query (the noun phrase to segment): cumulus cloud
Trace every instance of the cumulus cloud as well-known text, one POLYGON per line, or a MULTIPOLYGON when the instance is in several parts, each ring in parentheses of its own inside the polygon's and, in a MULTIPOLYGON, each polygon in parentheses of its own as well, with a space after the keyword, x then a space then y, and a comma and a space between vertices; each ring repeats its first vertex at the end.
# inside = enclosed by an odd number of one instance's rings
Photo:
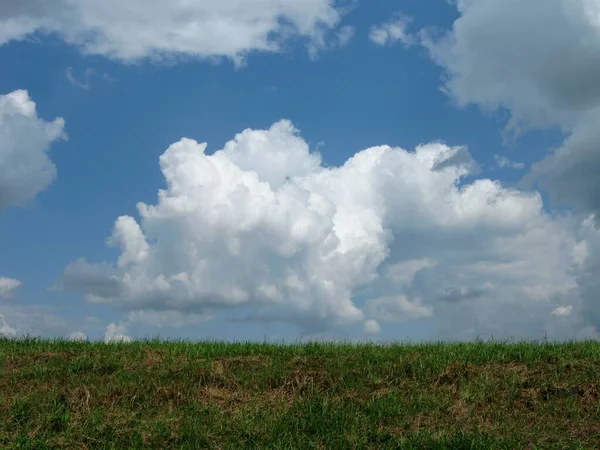
POLYGON ((0 277, 0 299, 11 299, 14 295, 14 291, 23 284, 18 280, 14 279, 5 277, 0 277))
POLYGON ((582 119, 562 145, 542 160, 533 165, 530 172, 524 177, 523 182, 526 187, 538 183, 547 190, 555 204, 562 206, 569 206, 577 212, 585 214, 593 213, 600 218, 600 166, 600 107, 597 111, 582 119))
POLYGON ((22 0, 18 2, 3 2, 0 8, 0 44, 27 38, 34 33, 55 34, 68 43, 76 46, 87 54, 97 54, 124 61, 136 60, 149 57, 158 58, 182 56, 205 57, 228 57, 240 64, 249 51, 278 52, 292 38, 303 38, 311 42, 322 41, 327 33, 336 28, 347 5, 333 0, 230 0, 226 1, 206 0, 191 2, 184 0, 165 2, 158 0, 132 0, 125 2, 118 0, 59 0, 48 3, 38 0, 22 0))
POLYGON ((365 334, 371 335, 375 334, 379 334, 381 330, 379 323, 377 321, 373 319, 369 319, 364 322, 364 325, 363 330, 365 334))
MULTIPOLYGON (((198 320, 238 310, 249 311, 247 319, 281 321, 297 325, 305 333, 318 332, 366 321, 401 323, 416 319, 435 321, 441 334, 474 336, 496 326, 506 334, 516 330, 528 338, 543 329, 553 310, 562 305, 576 284, 574 271, 582 262, 581 240, 574 236, 565 220, 545 214, 540 194, 508 188, 491 179, 477 179, 469 184, 463 180, 479 168, 465 147, 452 147, 439 143, 421 145, 412 151, 386 146, 372 147, 357 153, 339 167, 323 167, 319 153, 312 152, 291 123, 284 120, 263 131, 247 129, 209 156, 206 144, 185 138, 171 145, 159 159, 166 182, 154 205, 138 203, 139 220, 129 216, 119 216, 107 243, 121 250, 116 263, 91 263, 82 258, 67 265, 57 285, 84 293, 89 301, 102 302, 132 313, 129 319, 166 325, 183 321, 183 315, 194 314, 198 320), (451 329, 447 316, 455 313, 461 328, 451 329)), ((575 321, 557 325, 556 333, 573 331, 578 325, 575 321)))
POLYGON ((554 204, 569 207, 574 215, 563 223, 571 236, 568 240, 576 244, 571 249, 574 268, 569 269, 572 279, 564 281, 567 291, 549 293, 547 285, 531 286, 527 289, 532 297, 552 295, 557 301, 562 295, 563 299, 551 312, 563 322, 583 320, 585 333, 600 325, 600 312, 596 305, 600 264, 594 254, 599 245, 597 222, 600 215, 600 186, 597 175, 600 168, 600 86, 597 82, 600 75, 600 8, 597 0, 535 0, 524 2, 516 0, 458 0, 457 5, 460 16, 453 24, 452 30, 440 36, 429 30, 421 30, 419 37, 437 63, 446 69, 448 77, 444 89, 459 105, 476 104, 488 110, 506 109, 511 115, 506 130, 518 132, 536 128, 558 127, 566 134, 565 141, 538 163, 533 164, 530 172, 523 178, 521 186, 528 189, 538 185, 548 192, 554 204))
POLYGON ((71 333, 69 337, 70 340, 72 341, 76 341, 80 342, 89 340, 88 339, 87 336, 84 332, 78 331, 74 331, 76 332, 71 333))
POLYGON ((513 126, 548 126, 559 125, 570 128, 582 113, 597 107, 600 101, 600 87, 597 82, 600 72, 600 25, 596 0, 534 0, 525 2, 518 0, 491 0, 477 1, 461 0, 456 3, 461 16, 454 22, 452 31, 437 39, 428 29, 420 32, 421 41, 429 50, 432 57, 448 71, 447 92, 461 104, 475 103, 493 109, 503 107, 511 111, 513 126))
POLYGON ((578 230, 577 235, 578 244, 573 253, 573 257, 576 261, 578 270, 577 275, 578 297, 575 299, 580 302, 578 305, 583 316, 589 324, 600 328, 600 308, 598 308, 598 292, 600 292, 600 228, 596 216, 590 214, 582 223, 578 230))
MULTIPOLYGON (((455 22, 451 31, 438 38, 429 30, 422 30, 419 35, 434 60, 448 71, 448 79, 444 88, 460 105, 477 104, 488 110, 507 109, 511 116, 506 130, 520 132, 533 128, 560 127, 568 136, 565 142, 543 160, 534 165, 523 181, 526 188, 537 182, 550 193, 552 200, 558 204, 570 206, 579 214, 600 213, 600 186, 596 175, 600 169, 600 153, 597 143, 600 139, 600 85, 597 81, 600 76, 600 28, 598 0, 539 0, 523 2, 516 0, 488 0, 477 2, 463 0, 456 3, 461 16, 455 22)), ((505 161, 504 167, 520 168, 505 161)))
POLYGON ((372 27, 369 34, 369 39, 374 43, 381 46, 391 45, 397 42, 401 42, 407 48, 416 42, 413 36, 407 32, 407 28, 411 21, 411 19, 401 14, 396 14, 392 20, 372 27))
POLYGON ((30 98, 26 90, 17 90, 5 95, 0 95, 0 212, 6 208, 21 205, 33 199, 36 195, 47 187, 56 177, 56 167, 48 157, 47 152, 51 144, 56 140, 65 138, 64 130, 64 120, 60 117, 51 122, 47 122, 37 117, 35 104, 30 98))
POLYGON ((124 324, 120 324, 118 325, 114 323, 110 323, 107 327, 104 336, 104 343, 132 342, 132 338, 126 334, 127 330, 124 324))

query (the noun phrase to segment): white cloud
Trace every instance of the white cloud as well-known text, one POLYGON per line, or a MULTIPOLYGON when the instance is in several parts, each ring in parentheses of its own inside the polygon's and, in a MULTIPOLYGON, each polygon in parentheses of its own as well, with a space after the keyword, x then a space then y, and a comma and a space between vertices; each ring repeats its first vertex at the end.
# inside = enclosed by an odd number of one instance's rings
POLYGON ((228 57, 240 64, 249 51, 265 51, 274 52, 282 50, 284 42, 292 38, 306 38, 312 42, 323 40, 325 34, 339 24, 344 8, 334 6, 334 0, 257 0, 250 2, 243 0, 201 0, 192 2, 181 0, 166 2, 159 0, 58 0, 48 4, 35 0, 22 0, 18 2, 4 2, 0 7, 0 45, 7 42, 24 39, 34 33, 55 33, 66 42, 80 48, 84 53, 104 55, 119 60, 129 61, 147 57, 156 58, 184 56, 203 57, 228 57))
POLYGON ((18 280, 14 279, 5 277, 0 277, 0 299, 11 299, 14 295, 14 291, 23 284, 18 280))
POLYGON ((455 22, 451 31, 437 40, 430 31, 422 30, 419 36, 435 61, 446 69, 449 78, 444 88, 460 105, 477 104, 488 110, 506 108, 511 116, 506 130, 520 132, 532 128, 559 127, 569 135, 565 142, 543 160, 534 165, 524 180, 526 188, 539 181, 557 204, 569 206, 580 214, 600 213, 600 186, 597 175, 600 168, 600 154, 597 143, 600 139, 600 56, 600 36, 599 5, 597 0, 488 0, 476 2, 463 0, 456 3, 461 16, 455 22))
POLYGON ((66 77, 70 83, 77 87, 85 90, 89 90, 90 86, 90 77, 94 74, 94 70, 90 68, 86 68, 83 74, 82 80, 77 79, 74 75, 72 67, 68 67, 65 72, 66 77))
POLYGON ((104 343, 131 342, 132 338, 126 334, 127 330, 123 324, 118 325, 114 323, 110 323, 107 327, 104 336, 104 343))
POLYGON ((564 306, 558 307, 552 311, 552 314, 556 316, 566 316, 570 314, 572 310, 572 305, 566 305, 568 306, 564 306))
POLYGON ((600 85, 596 82, 600 75, 600 24, 597 18, 597 0, 574 1, 570 0, 499 0, 463 1, 457 3, 460 16, 454 23, 452 31, 436 40, 428 30, 420 33, 422 43, 429 49, 434 60, 447 69, 449 76, 446 88, 459 104, 475 103, 491 109, 502 107, 509 109, 512 115, 511 126, 548 126, 559 125, 570 129, 582 114, 597 107, 600 101, 600 85))
POLYGON ((364 321, 364 325, 363 330, 365 334, 371 335, 375 334, 379 334, 381 330, 379 323, 375 320, 371 319, 364 321))
POLYGON ((87 341, 88 339, 87 335, 83 332, 79 331, 76 331, 70 334, 70 340, 73 341, 87 341))
MULTIPOLYGON (((600 85, 597 81, 600 76, 600 5, 597 0, 533 0, 524 2, 517 0, 486 0, 482 1, 460 0, 457 4, 460 15, 450 32, 437 39, 430 30, 422 30, 419 36, 435 61, 447 70, 445 90, 459 105, 476 104, 488 110, 506 109, 511 117, 507 125, 508 130, 520 132, 535 128, 559 127, 567 136, 565 141, 540 162, 533 164, 531 171, 524 177, 522 186, 529 188, 538 183, 547 190, 554 203, 570 207, 574 215, 561 221, 569 234, 561 233, 570 248, 572 267, 566 271, 573 277, 562 277, 565 288, 562 293, 552 281, 530 284, 526 291, 532 299, 552 297, 556 303, 553 315, 567 312, 564 303, 570 303, 569 316, 561 316, 561 322, 568 322, 589 334, 600 325, 600 310, 596 303, 600 277, 600 260, 595 256, 600 248, 600 239, 597 224, 600 214, 600 186, 597 175, 600 170, 600 153, 597 148, 600 137, 600 85)), ((521 266, 525 272, 531 272, 524 261, 521 266)), ((539 256, 548 251, 538 248, 539 256)), ((501 272, 501 265, 493 269, 501 272)), ((521 307, 515 302, 515 311, 521 307)))
POLYGON ((64 120, 60 117, 51 122, 47 122, 39 118, 36 113, 36 105, 29 97, 28 92, 24 90, 18 90, 5 95, 0 95, 0 211, 9 207, 21 205, 33 199, 36 195, 47 187, 56 178, 56 168, 47 155, 50 144, 55 141, 66 137, 63 131, 64 127, 64 120))
POLYGON ((4 316, 0 313, 0 337, 10 338, 14 338, 17 334, 17 330, 6 323, 4 316))
MULTIPOLYGON (((532 338, 549 323, 550 312, 562 304, 576 286, 576 268, 582 264, 581 239, 575 238, 571 221, 545 214, 540 194, 506 188, 496 181, 480 178, 467 185, 462 178, 478 169, 465 147, 451 147, 438 143, 419 146, 414 152, 382 145, 358 152, 342 166, 325 168, 288 121, 280 121, 267 130, 245 130, 212 155, 204 153, 208 145, 185 138, 169 147, 159 160, 167 188, 159 191, 156 205, 138 204, 139 220, 126 216, 118 218, 108 243, 122 250, 116 264, 91 264, 80 258, 67 266, 59 282, 62 288, 83 292, 90 301, 107 303, 125 311, 136 311, 129 318, 167 326, 192 313, 204 318, 234 310, 248 311, 248 320, 281 321, 297 325, 309 334, 369 320, 402 322, 418 318, 434 321, 440 335, 473 337, 488 329, 520 333, 532 338)), ((557 325, 556 334, 573 332, 579 326, 574 315, 572 321, 557 325)))
POLYGON ((578 290, 575 299, 579 302, 577 308, 588 324, 592 325, 600 329, 600 309, 598 306, 598 292, 600 292, 600 226, 597 219, 594 215, 590 215, 581 224, 577 233, 578 245, 573 255, 576 262, 577 269, 577 284, 578 290))
POLYGON ((351 42, 355 34, 355 28, 351 26, 343 26, 331 36, 323 32, 321 32, 314 37, 309 44, 308 49, 309 56, 312 61, 318 59, 319 55, 327 51, 330 51, 345 47, 351 42))
POLYGON ((502 168, 510 168, 517 169, 519 170, 524 168, 525 164, 521 162, 518 162, 512 161, 508 158, 503 156, 495 155, 494 154, 494 159, 499 167, 502 168))
POLYGON ((336 33, 337 43, 337 47, 343 47, 347 46, 355 35, 355 28, 351 26, 344 26, 336 33))
POLYGON ((391 45, 399 41, 406 47, 411 46, 415 41, 414 37, 406 31, 411 19, 402 15, 396 14, 391 21, 372 27, 369 34, 369 39, 374 43, 381 46, 391 45))

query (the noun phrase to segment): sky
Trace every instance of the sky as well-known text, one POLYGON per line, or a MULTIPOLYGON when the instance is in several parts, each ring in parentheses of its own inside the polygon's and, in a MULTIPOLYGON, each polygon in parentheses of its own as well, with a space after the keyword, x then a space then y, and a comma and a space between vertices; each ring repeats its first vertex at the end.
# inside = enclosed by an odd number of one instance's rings
POLYGON ((159 337, 163 339, 285 341, 310 339, 374 341, 568 340, 597 339, 600 325, 600 223, 600 0, 230 0, 163 1, 71 0, 21 0, 0 3, 0 335, 114 341, 159 337))

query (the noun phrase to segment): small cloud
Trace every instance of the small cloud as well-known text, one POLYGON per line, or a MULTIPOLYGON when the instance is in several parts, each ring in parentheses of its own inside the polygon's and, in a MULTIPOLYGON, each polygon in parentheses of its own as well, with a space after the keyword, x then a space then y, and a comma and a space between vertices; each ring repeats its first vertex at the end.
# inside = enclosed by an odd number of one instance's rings
POLYGON ((71 332, 70 339, 72 341, 87 341, 88 339, 86 334, 80 331, 76 331, 72 333, 71 332))
POLYGON ((1 313, 0 316, 0 337, 6 337, 11 338, 15 337, 17 333, 16 329, 8 325, 5 320, 3 315, 1 313))
POLYGON ((572 305, 568 305, 568 306, 557 307, 551 314, 557 316, 569 316, 572 310, 572 305))
POLYGON ((344 26, 336 33, 336 44, 333 46, 337 46, 338 48, 342 48, 348 45, 354 36, 355 34, 355 28, 351 26, 344 26))
POLYGON ((104 343, 125 342, 131 342, 132 338, 124 333, 128 332, 125 326, 121 324, 117 325, 114 323, 110 323, 107 328, 104 337, 104 343))
POLYGON ((399 41, 406 47, 413 45, 415 41, 413 36, 407 33, 407 27, 411 20, 410 18, 401 14, 396 14, 393 20, 379 25, 373 26, 370 31, 369 38, 373 43, 381 46, 392 45, 399 41))
POLYGON ((494 158, 497 164, 500 168, 511 168, 520 170, 524 168, 525 164, 522 162, 516 162, 512 161, 506 157, 501 156, 497 155, 494 155, 494 158))
POLYGON ((21 282, 15 279, 3 277, 0 277, 0 299, 11 299, 14 295, 14 291, 23 284, 21 282))
POLYGON ((315 38, 308 48, 309 58, 314 61, 318 59, 321 53, 328 51, 332 51, 347 46, 355 35, 355 28, 351 26, 343 26, 334 34, 326 33, 323 31, 317 33, 315 38))
POLYGON ((364 326, 363 330, 365 334, 373 335, 374 334, 379 334, 381 330, 379 323, 375 320, 373 319, 369 319, 364 322, 364 326))
POLYGON ((83 79, 79 80, 73 75, 73 71, 71 67, 68 67, 65 73, 67 78, 70 83, 77 87, 85 90, 89 90, 90 86, 90 77, 94 74, 94 70, 90 68, 86 68, 83 75, 83 79))

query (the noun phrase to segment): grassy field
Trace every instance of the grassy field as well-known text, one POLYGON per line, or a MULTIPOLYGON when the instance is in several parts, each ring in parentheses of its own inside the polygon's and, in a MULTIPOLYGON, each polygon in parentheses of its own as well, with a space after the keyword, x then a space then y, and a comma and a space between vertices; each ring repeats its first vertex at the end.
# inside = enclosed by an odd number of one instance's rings
POLYGON ((600 342, 538 343, 479 342, 455 344, 438 343, 385 345, 315 343, 292 345, 211 342, 197 343, 152 340, 113 344, 26 339, 16 340, 0 339, 0 448, 46 449, 177 448, 333 449, 388 448, 425 449, 551 449, 600 449, 600 342))

